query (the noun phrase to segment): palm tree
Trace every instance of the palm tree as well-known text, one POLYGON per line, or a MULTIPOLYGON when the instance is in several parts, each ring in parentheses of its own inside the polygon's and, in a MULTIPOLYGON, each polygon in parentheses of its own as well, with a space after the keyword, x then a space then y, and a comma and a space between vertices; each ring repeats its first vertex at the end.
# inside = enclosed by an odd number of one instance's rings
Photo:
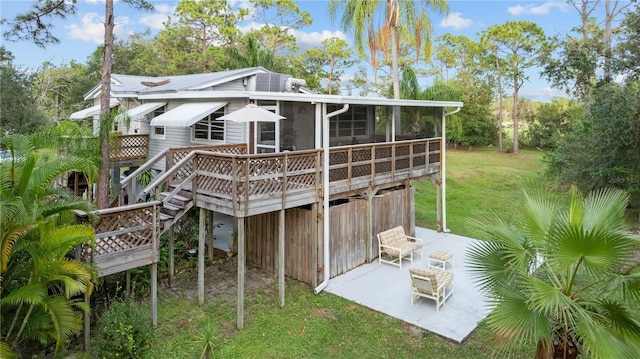
POLYGON ((75 297, 91 294, 97 275, 95 269, 87 263, 68 257, 74 247, 84 243, 90 243, 95 239, 93 229, 88 225, 73 224, 75 210, 90 211, 91 205, 81 198, 71 196, 64 189, 53 185, 54 180, 71 169, 95 174, 96 168, 90 161, 79 159, 40 158, 40 153, 25 136, 11 136, 1 139, 0 144, 11 151, 12 157, 9 161, 0 164, 0 299, 2 328, 0 332, 3 350, 10 344, 14 349, 25 339, 47 343, 56 342, 56 355, 62 344, 82 328, 81 310, 89 310, 75 297))
MULTIPOLYGON (((419 100, 462 101, 462 94, 453 81, 448 81, 436 80, 432 85, 427 87, 423 90, 421 89, 415 72, 411 67, 407 66, 402 70, 402 78, 400 84, 401 94, 403 99, 419 100)), ((407 124, 403 127, 407 127, 411 133, 417 134, 421 132, 425 123, 432 123, 433 127, 433 136, 438 136, 438 127, 439 121, 435 121, 432 110, 428 110, 417 108, 407 108, 407 124)), ((448 123, 451 123, 457 135, 461 129, 461 125, 454 114, 448 123)))
MULTIPOLYGON (((431 37, 431 26, 426 9, 430 8, 441 14, 449 12, 449 8, 446 0, 423 0, 419 1, 407 0, 364 1, 359 0, 329 0, 329 13, 332 19, 336 18, 339 8, 343 9, 341 22, 345 29, 353 29, 356 48, 362 56, 364 52, 364 39, 363 34, 368 31, 370 36, 374 31, 377 41, 368 41, 369 45, 378 44, 390 44, 391 56, 391 70, 394 99, 401 99, 399 62, 400 54, 400 33, 413 34, 413 41, 416 45, 416 53, 419 54, 423 45, 425 54, 430 53, 431 37), (376 16, 379 12, 383 12, 379 31, 374 30, 376 16)), ((400 108, 394 108, 394 117, 399 120, 400 108)))
POLYGON ((628 199, 627 193, 614 189, 602 189, 590 193, 584 199, 573 189, 569 203, 564 207, 547 198, 543 191, 525 192, 522 221, 512 224, 494 216, 475 221, 484 239, 469 249, 470 265, 480 287, 486 290, 493 309, 487 319, 490 326, 501 336, 518 343, 536 345, 536 358, 575 358, 582 353, 594 358, 637 358, 640 348, 640 273, 625 275, 619 271, 638 248, 638 239, 624 231, 623 217, 628 199))

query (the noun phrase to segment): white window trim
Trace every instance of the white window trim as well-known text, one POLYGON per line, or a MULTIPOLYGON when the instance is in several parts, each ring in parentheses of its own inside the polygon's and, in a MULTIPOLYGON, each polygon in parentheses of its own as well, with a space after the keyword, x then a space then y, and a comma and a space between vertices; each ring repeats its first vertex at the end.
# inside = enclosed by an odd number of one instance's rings
POLYGON ((153 139, 166 140, 166 130, 167 132, 166 126, 153 126, 151 130, 151 138, 153 139), (156 128, 163 128, 163 134, 161 135, 155 133, 156 128))

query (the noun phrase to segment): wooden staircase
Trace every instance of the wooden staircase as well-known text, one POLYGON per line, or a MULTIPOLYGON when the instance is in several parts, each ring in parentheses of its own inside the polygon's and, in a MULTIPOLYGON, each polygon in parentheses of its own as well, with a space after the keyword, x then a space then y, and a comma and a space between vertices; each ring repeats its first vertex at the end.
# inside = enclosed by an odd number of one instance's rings
POLYGON ((164 233, 190 209, 194 204, 192 193, 186 190, 182 190, 177 194, 173 195, 169 192, 162 192, 158 194, 162 203, 159 218, 159 222, 160 234, 164 233))

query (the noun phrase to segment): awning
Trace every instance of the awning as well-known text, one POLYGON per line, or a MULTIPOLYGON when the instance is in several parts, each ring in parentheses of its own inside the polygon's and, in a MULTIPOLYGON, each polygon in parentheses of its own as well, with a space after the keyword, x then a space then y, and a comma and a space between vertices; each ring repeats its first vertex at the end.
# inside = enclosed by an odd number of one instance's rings
MULTIPOLYGON (((71 119, 76 119, 74 120, 83 119, 88 117, 92 117, 100 114, 100 104, 93 106, 73 113, 68 117, 71 119)), ((111 99, 110 102, 110 108, 112 108, 120 104, 119 103, 116 99, 111 99)))
POLYGON ((172 127, 189 127, 215 111, 225 106, 228 103, 220 102, 212 103, 208 102, 206 103, 190 103, 181 105, 163 114, 152 119, 150 125, 153 127, 163 126, 172 127))
POLYGON ((282 116, 275 114, 275 113, 259 107, 254 104, 249 104, 244 107, 240 109, 220 117, 216 120, 223 120, 237 122, 275 122, 286 118, 282 116))
POLYGON ((142 117, 159 108, 167 104, 165 102, 149 102, 151 103, 146 103, 136 107, 128 110, 124 113, 117 115, 115 119, 119 121, 125 120, 127 117, 132 121, 138 120, 142 117))

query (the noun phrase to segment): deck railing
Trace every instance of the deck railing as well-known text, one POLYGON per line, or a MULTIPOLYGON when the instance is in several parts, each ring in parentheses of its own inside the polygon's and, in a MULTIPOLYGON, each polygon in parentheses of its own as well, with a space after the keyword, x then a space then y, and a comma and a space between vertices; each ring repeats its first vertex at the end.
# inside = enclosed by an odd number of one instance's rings
MULTIPOLYGON (((152 201, 133 205, 98 210, 93 214, 99 216, 99 220, 95 228, 96 246, 84 245, 80 254, 81 258, 96 263, 101 271, 101 275, 106 275, 152 263, 158 255, 159 217, 161 202, 157 201, 152 201)), ((87 214, 78 214, 79 221, 88 221, 87 214)))
POLYGON ((413 178, 416 178, 439 172, 441 138, 431 138, 414 140, 335 147, 330 149, 329 165, 330 181, 330 194, 335 194, 378 185, 392 183, 413 178))
MULTIPOLYGON (((215 152, 192 148, 190 152, 182 152, 174 158, 182 158, 144 189, 144 193, 181 189, 192 191, 196 205, 238 216, 244 216, 313 203, 322 196, 322 149, 266 154, 235 154, 215 152)), ((388 143, 377 143, 330 148, 329 157, 329 171, 330 186, 329 191, 331 196, 373 186, 398 183, 440 172, 440 138, 432 138, 388 143)))
POLYGON ((149 135, 145 134, 139 134, 137 135, 122 135, 113 137, 110 147, 110 154, 109 159, 111 163, 125 164, 143 161, 147 158, 149 145, 149 135))
POLYGON ((278 209, 298 206, 316 201, 320 194, 321 182, 321 159, 322 149, 268 154, 244 155, 235 155, 200 153, 194 159, 198 173, 193 185, 198 201, 206 202, 208 206, 220 209, 225 208, 231 209, 234 215, 245 216, 273 211, 278 209))

